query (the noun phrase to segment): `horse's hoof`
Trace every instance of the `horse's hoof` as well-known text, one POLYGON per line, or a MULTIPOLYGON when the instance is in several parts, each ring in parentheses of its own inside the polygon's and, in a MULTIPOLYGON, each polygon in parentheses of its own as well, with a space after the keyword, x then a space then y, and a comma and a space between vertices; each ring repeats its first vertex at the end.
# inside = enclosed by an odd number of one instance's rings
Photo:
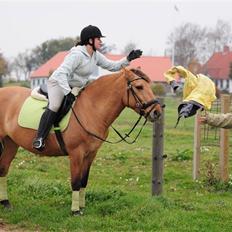
POLYGON ((12 208, 11 204, 10 204, 9 200, 4 200, 0 201, 0 206, 1 204, 4 208, 8 209, 12 208))
POLYGON ((82 216, 83 215, 83 211, 79 210, 77 211, 72 211, 72 216, 82 216))

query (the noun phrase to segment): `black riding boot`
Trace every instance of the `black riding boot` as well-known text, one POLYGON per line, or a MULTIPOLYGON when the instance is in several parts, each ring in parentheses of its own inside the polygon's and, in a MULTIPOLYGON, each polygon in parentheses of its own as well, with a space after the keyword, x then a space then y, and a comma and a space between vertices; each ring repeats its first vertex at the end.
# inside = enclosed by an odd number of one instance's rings
POLYGON ((52 126, 56 118, 57 114, 57 113, 47 108, 41 117, 39 126, 36 139, 33 142, 33 148, 38 149, 36 150, 42 151, 45 146, 44 141, 47 137, 52 126))

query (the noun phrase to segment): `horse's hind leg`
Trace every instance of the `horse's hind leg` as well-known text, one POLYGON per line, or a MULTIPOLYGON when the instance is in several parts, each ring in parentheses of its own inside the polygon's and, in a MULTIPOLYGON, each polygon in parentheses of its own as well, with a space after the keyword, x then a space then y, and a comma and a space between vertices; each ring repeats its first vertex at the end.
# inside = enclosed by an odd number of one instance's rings
POLYGON ((9 137, 5 137, 1 143, 0 148, 1 153, 0 154, 0 204, 4 206, 5 208, 9 208, 10 206, 10 205, 7 194, 7 176, 6 178, 9 168, 9 167, 16 154, 18 147, 9 137))

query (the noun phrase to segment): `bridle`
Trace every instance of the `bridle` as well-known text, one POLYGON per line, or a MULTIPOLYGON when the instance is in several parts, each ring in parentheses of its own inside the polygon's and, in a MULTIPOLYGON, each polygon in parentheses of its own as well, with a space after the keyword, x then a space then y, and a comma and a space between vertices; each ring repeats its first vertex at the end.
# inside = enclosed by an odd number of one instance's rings
POLYGON ((158 105, 160 105, 160 103, 158 99, 153 99, 148 102, 143 102, 140 98, 136 93, 134 89, 134 87, 131 83, 138 80, 139 80, 143 79, 141 80, 148 81, 144 78, 140 77, 137 78, 132 80, 128 80, 127 83, 127 105, 129 108, 130 92, 131 90, 132 95, 134 98, 136 103, 135 107, 139 110, 139 114, 144 117, 147 118, 152 110, 158 105), (145 110, 149 107, 152 106, 153 104, 153 106, 146 114, 145 110))
POLYGON ((147 122, 147 119, 150 113, 156 106, 156 105, 160 105, 160 103, 158 99, 154 99, 148 102, 143 102, 140 98, 136 93, 134 89, 134 87, 131 83, 137 80, 139 80, 143 79, 143 80, 147 81, 146 79, 142 77, 138 77, 138 78, 132 80, 128 80, 127 83, 127 107, 129 107, 130 95, 130 90, 136 102, 136 108, 139 109, 139 115, 140 115, 138 119, 133 126, 130 131, 123 136, 118 130, 111 125, 112 129, 117 133, 120 138, 120 140, 114 142, 104 139, 90 131, 85 128, 77 116, 72 106, 72 111, 77 121, 84 130, 90 135, 104 142, 110 143, 112 144, 116 144, 122 141, 123 141, 129 144, 133 144, 136 141, 140 134, 143 128, 147 122), (140 121, 143 116, 145 119, 138 133, 132 141, 128 141, 127 139, 136 127, 140 121), (146 113, 145 110, 151 106, 152 106, 150 110, 146 113))

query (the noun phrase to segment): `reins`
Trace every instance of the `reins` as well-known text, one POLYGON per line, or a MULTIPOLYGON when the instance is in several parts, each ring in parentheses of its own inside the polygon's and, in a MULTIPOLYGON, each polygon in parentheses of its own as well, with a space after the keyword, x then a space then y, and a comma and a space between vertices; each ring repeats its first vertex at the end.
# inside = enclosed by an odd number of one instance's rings
POLYGON ((103 138, 86 129, 81 122, 77 116, 72 106, 72 111, 77 121, 80 125, 85 131, 86 132, 90 135, 104 142, 110 143, 111 144, 115 144, 119 143, 123 141, 129 144, 131 144, 135 143, 141 132, 147 121, 147 118, 145 118, 145 120, 138 133, 133 141, 127 141, 126 139, 133 131, 136 127, 140 121, 143 115, 140 115, 138 119, 130 131, 123 136, 117 129, 112 126, 111 126, 112 128, 118 135, 121 139, 117 141, 110 141, 103 138))
POLYGON ((84 130, 85 132, 94 137, 104 142, 110 143, 111 144, 115 144, 119 143, 123 141, 127 143, 127 144, 131 144, 135 143, 144 127, 147 122, 147 118, 150 113, 154 108, 157 104, 160 104, 158 100, 156 99, 154 99, 146 103, 147 102, 143 103, 142 101, 139 97, 134 90, 132 84, 131 86, 131 82, 141 79, 143 79, 146 81, 144 78, 140 77, 128 82, 127 81, 128 88, 127 86, 128 105, 126 106, 129 106, 129 91, 131 91, 134 98, 136 102, 136 108, 140 109, 139 110, 139 113, 140 115, 138 119, 133 126, 130 131, 123 136, 118 130, 111 125, 112 128, 117 134, 121 139, 120 139, 117 141, 110 141, 105 139, 86 129, 77 116, 75 111, 74 111, 73 107, 71 108, 74 115, 77 121, 84 130), (126 138, 130 137, 130 135, 134 130, 136 128, 140 121, 143 116, 145 117, 144 123, 142 125, 138 133, 132 141, 128 141, 126 138), (153 106, 145 116, 145 109, 151 106, 152 104, 153 106))

